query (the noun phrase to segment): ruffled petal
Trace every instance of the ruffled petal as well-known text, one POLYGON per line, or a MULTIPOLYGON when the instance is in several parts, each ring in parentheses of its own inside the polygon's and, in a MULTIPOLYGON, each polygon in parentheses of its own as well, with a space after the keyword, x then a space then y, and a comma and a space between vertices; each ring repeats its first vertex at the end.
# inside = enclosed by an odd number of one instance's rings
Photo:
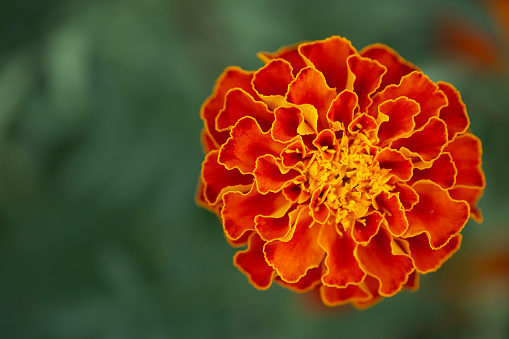
POLYGON ((263 247, 265 243, 255 232, 250 236, 247 250, 237 252, 234 256, 233 261, 235 266, 248 277, 249 282, 258 289, 265 290, 269 288, 273 280, 276 271, 266 263, 263 251, 263 247))
POLYGON ((371 96, 379 87, 381 83, 382 77, 386 72, 386 68, 377 61, 362 57, 359 55, 350 55, 348 58, 348 68, 355 77, 353 84, 353 90, 357 95, 359 99, 359 112, 365 112, 366 108, 370 105, 372 101, 371 96))
POLYGON ((365 245, 371 240, 373 236, 377 234, 379 230, 381 224, 384 219, 381 213, 377 211, 373 211, 373 212, 367 215, 362 219, 356 221, 352 230, 352 237, 355 242, 365 245))
POLYGON ((278 275, 275 280, 281 285, 295 292, 300 293, 308 292, 317 286, 321 282, 322 270, 322 266, 309 269, 304 276, 300 278, 296 283, 290 283, 282 280, 278 275))
POLYGON ((313 145, 314 145, 325 160, 331 161, 334 157, 339 151, 339 146, 335 134, 331 130, 327 129, 321 131, 313 141, 313 145))
POLYGON ((399 182, 395 183, 394 187, 393 192, 398 194, 399 195, 399 199, 405 210, 409 210, 413 208, 413 207, 419 200, 419 196, 415 191, 413 188, 406 184, 399 182))
POLYGON ((263 67, 256 71, 252 83, 254 88, 259 95, 267 96, 276 95, 285 96, 287 92, 289 84, 293 81, 292 68, 289 62, 283 59, 273 59, 263 67))
POLYGON ((458 91, 451 84, 443 82, 437 82, 440 89, 447 97, 448 101, 448 105, 442 108, 440 111, 439 117, 446 123, 447 127, 449 141, 453 140, 457 135, 466 132, 470 123, 467 113, 465 104, 463 102, 458 91))
POLYGON ((319 71, 324 75, 328 85, 332 88, 336 88, 339 92, 346 88, 348 77, 347 57, 357 52, 355 49, 347 39, 336 36, 333 37, 323 40, 303 44, 299 46, 299 51, 302 56, 319 71))
POLYGON ((221 148, 219 152, 219 163, 224 164, 227 169, 237 168, 244 174, 253 172, 255 168, 257 158, 267 154, 271 154, 277 157, 284 148, 284 144, 280 142, 273 140, 269 132, 263 133, 258 124, 251 116, 240 119, 231 132, 231 136, 225 144, 221 148))
POLYGON ((378 108, 384 101, 396 99, 400 97, 406 97, 416 101, 420 107, 420 113, 414 117, 415 124, 415 128, 418 129, 425 125, 431 117, 438 117, 441 108, 447 105, 447 99, 444 93, 439 89, 437 85, 433 82, 424 74, 416 71, 409 74, 403 77, 398 85, 390 85, 373 97, 373 103, 368 110, 371 115, 376 115, 378 108))
POLYGON ((421 273, 425 273, 434 272, 460 248, 461 242, 461 233, 451 238, 448 243, 439 249, 431 249, 428 238, 425 234, 420 234, 416 236, 405 239, 408 242, 410 251, 417 271, 421 273))
POLYGON ((353 119, 355 109, 357 105, 358 101, 357 95, 353 92, 348 90, 344 90, 333 100, 327 113, 327 119, 331 127, 335 130, 346 130, 347 126, 350 124, 353 119))
POLYGON ((327 268, 327 273, 321 278, 324 285, 339 287, 344 287, 350 284, 357 284, 363 281, 366 274, 361 269, 358 262, 353 253, 357 245, 353 239, 346 233, 339 235, 335 225, 331 224, 324 224, 321 228, 318 238, 318 243, 326 253, 325 264, 327 268))
POLYGON ((366 302, 373 298, 372 297, 368 290, 362 288, 358 285, 349 285, 345 287, 341 288, 334 287, 323 285, 320 288, 320 293, 321 299, 325 305, 330 306, 337 306, 342 305, 356 301, 359 302, 366 302))
POLYGON ((296 45, 286 46, 281 48, 277 51, 272 53, 266 52, 261 52, 257 54, 258 58, 265 63, 269 63, 273 59, 279 59, 277 58, 283 59, 287 61, 291 64, 293 74, 295 77, 302 68, 306 67, 306 63, 298 51, 299 44, 294 44, 296 45))
POLYGON ((444 150, 444 152, 450 152, 457 170, 456 182, 456 186, 466 186, 471 187, 484 188, 485 184, 485 179, 484 174, 481 168, 482 160, 481 162, 482 150, 481 141, 475 136, 469 133, 459 136, 448 145, 444 150))
POLYGON ((379 163, 381 169, 387 169, 401 180, 406 181, 410 179, 412 175, 413 166, 411 160, 406 158, 402 153, 396 150, 388 148, 384 148, 374 157, 379 163))
POLYGON ((376 236, 372 238, 370 242, 365 246, 358 246, 355 253, 360 263, 361 267, 365 272, 374 277, 380 282, 379 293, 384 296, 392 296, 400 290, 407 280, 409 275, 414 269, 412 259, 406 255, 393 253, 391 244, 392 238, 388 233, 381 229, 376 236))
POLYGON ((278 162, 274 156, 269 154, 259 157, 256 161, 256 167, 253 173, 255 178, 258 191, 263 194, 270 192, 278 192, 288 183, 302 174, 294 169, 285 169, 278 162))
POLYGON ((287 167, 297 167, 300 163, 303 168, 308 159, 306 149, 306 147, 301 139, 297 139, 286 147, 282 152, 281 155, 283 165, 287 167))
POLYGON ((387 144, 396 139, 407 136, 415 129, 415 123, 413 117, 417 115, 420 111, 420 106, 416 101, 405 97, 401 97, 394 100, 387 100, 379 106, 379 113, 388 116, 388 121, 381 122, 378 132, 379 144, 383 145, 387 144))
POLYGON ((431 180, 445 189, 449 189, 455 185, 457 171, 451 156, 449 153, 442 153, 439 158, 435 160, 430 168, 423 169, 421 170, 416 168, 413 173, 411 180, 407 183, 411 185, 420 180, 431 180))
POLYGON ((336 98, 337 92, 328 86, 322 73, 311 67, 308 67, 301 70, 293 82, 290 84, 287 96, 288 102, 299 105, 304 104, 309 104, 316 108, 318 115, 318 124, 322 129, 328 127, 326 115, 331 103, 336 98))
POLYGON ((330 210, 324 202, 325 202, 327 196, 327 192, 331 187, 323 187, 325 188, 315 190, 312 195, 309 207, 310 209, 311 215, 316 222, 323 224, 328 220, 331 214, 330 210))
POLYGON ((405 237, 412 237, 422 233, 426 233, 432 249, 438 249, 444 246, 455 235, 459 233, 469 219, 469 205, 464 201, 460 201, 452 199, 447 191, 443 189, 438 185, 430 181, 418 181, 413 187, 419 196, 419 201, 412 210, 405 212, 410 225, 407 232, 405 233, 405 237))
POLYGON ((275 119, 271 132, 274 139, 275 140, 283 142, 289 142, 299 135, 310 134, 315 133, 315 130, 306 122, 301 110, 298 107, 288 106, 279 107, 274 111, 275 119))
POLYGON ((286 214, 280 217, 255 216, 255 228, 261 238, 265 241, 271 241, 277 239, 281 239, 288 235, 291 229, 289 216, 290 215, 286 214))
POLYGON ((289 239, 285 241, 275 240, 267 243, 264 247, 265 256, 268 263, 277 270, 278 274, 284 281, 292 283, 299 281, 300 278, 304 276, 309 269, 319 266, 325 253, 321 247, 317 244, 317 239, 320 229, 320 225, 315 223, 305 209, 300 214, 295 225, 293 236, 289 239))
POLYGON ((363 113, 359 115, 348 125, 348 131, 353 134, 354 133, 358 133, 359 131, 368 132, 374 130, 378 128, 378 125, 375 119, 367 114, 363 113))
POLYGON ((464 200, 469 204, 470 208, 470 215, 476 222, 481 223, 483 219, 481 211, 477 206, 477 203, 483 194, 484 188, 459 187, 457 187, 450 190, 449 191, 451 198, 458 200, 464 200))
POLYGON ((241 119, 246 116, 253 117, 264 132, 268 132, 271 127, 274 119, 274 114, 268 110, 267 106, 263 102, 254 100, 251 95, 239 88, 235 88, 230 90, 226 95, 224 108, 221 110, 216 118, 216 130, 219 131, 229 130, 241 119))
POLYGON ((383 75, 379 90, 384 90, 388 85, 400 83, 402 77, 414 71, 418 70, 418 67, 403 59, 397 52, 385 45, 376 43, 378 44, 370 45, 361 50, 359 54, 364 57, 377 61, 387 69, 386 73, 383 75))
POLYGON ((244 90, 257 100, 258 97, 252 88, 251 83, 253 76, 253 72, 244 71, 238 67, 228 67, 218 79, 214 88, 213 93, 205 102, 201 107, 200 116, 204 120, 206 132, 217 149, 221 145, 228 139, 229 135, 228 131, 216 131, 215 126, 216 117, 224 105, 224 99, 228 91, 233 88, 240 88, 244 90))
POLYGON ((223 197, 224 206, 221 212, 223 222, 224 230, 228 237, 235 240, 239 238, 246 231, 255 229, 255 217, 259 215, 277 217, 281 217, 287 212, 292 203, 288 201, 282 193, 274 193, 260 194, 254 186, 249 193, 245 194, 238 192, 227 192, 223 197))
POLYGON ((236 168, 229 170, 222 165, 218 163, 218 151, 214 150, 207 155, 202 165, 202 176, 204 184, 204 188, 203 197, 208 204, 215 205, 225 192, 233 190, 242 191, 246 192, 250 190, 253 180, 252 175, 244 175, 236 168))
POLYGON ((367 275, 364 281, 360 286, 364 290, 371 296, 367 299, 360 299, 362 298, 352 300, 352 305, 358 309, 362 310, 370 307, 381 301, 383 299, 379 292, 380 287, 380 283, 378 279, 369 275, 367 275))
POLYGON ((406 138, 397 140, 392 143, 391 148, 396 149, 404 148, 418 155, 424 162, 429 162, 439 157, 447 142, 447 130, 444 122, 438 118, 434 117, 429 120, 429 122, 423 128, 415 132, 410 136, 406 138))
POLYGON ((405 233, 409 226, 409 224, 405 214, 404 208, 401 203, 397 195, 388 193, 384 191, 376 197, 376 201, 378 206, 384 217, 387 222, 387 227, 392 235, 398 237, 405 233))

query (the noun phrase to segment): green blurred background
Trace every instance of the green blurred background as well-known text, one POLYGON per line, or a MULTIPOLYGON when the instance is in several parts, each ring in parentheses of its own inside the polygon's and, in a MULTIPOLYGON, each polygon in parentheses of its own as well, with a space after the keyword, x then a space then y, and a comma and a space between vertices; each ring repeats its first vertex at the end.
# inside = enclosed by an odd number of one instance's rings
POLYGON ((499 27, 482 2, 430 0, 313 1, 161 0, 17 1, 0 1, 0 338, 431 338, 509 338, 509 176, 509 79, 507 71, 482 70, 457 54, 444 53, 444 23, 456 18, 480 28, 499 42, 506 62, 508 41, 500 40, 499 27), (262 66, 255 54, 304 40, 322 39, 336 34, 349 38, 357 49, 374 42, 387 43, 433 78, 450 82, 459 89, 469 110, 473 132, 483 140, 485 169, 488 185, 480 204, 486 221, 481 225, 470 222, 465 229, 462 249, 437 272, 421 278, 421 289, 415 293, 401 293, 362 313, 349 307, 330 309, 319 307, 311 295, 297 295, 276 285, 263 292, 255 290, 231 263, 235 250, 225 242, 218 218, 194 204, 194 194, 203 156, 199 140, 199 110, 224 67, 234 64, 251 71, 262 66))

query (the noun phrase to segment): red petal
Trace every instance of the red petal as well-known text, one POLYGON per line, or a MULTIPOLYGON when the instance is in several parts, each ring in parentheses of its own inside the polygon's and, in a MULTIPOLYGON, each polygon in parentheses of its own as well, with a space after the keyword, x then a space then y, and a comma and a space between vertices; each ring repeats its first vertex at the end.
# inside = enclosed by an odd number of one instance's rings
POLYGON ((381 211, 384 212, 384 216, 388 224, 388 229, 394 237, 398 237, 402 235, 408 228, 409 225, 405 213, 404 208, 399 200, 397 195, 393 194, 392 195, 384 191, 376 197, 376 201, 381 211))
POLYGON ((284 215, 289 208, 291 203, 287 201, 283 194, 277 193, 268 193, 264 195, 260 194, 254 187, 249 193, 245 194, 238 192, 227 192, 223 197, 224 207, 221 213, 225 232, 231 239, 238 239, 246 230, 255 230, 255 217, 259 215, 266 216, 280 217, 284 215))
POLYGON ((296 167, 300 163, 304 164, 307 158, 306 147, 301 139, 297 139, 292 143, 285 148, 281 154, 282 161, 284 166, 289 167, 296 167))
POLYGON ((255 101, 250 95, 240 88, 236 88, 230 90, 227 94, 225 100, 225 106, 220 112, 216 119, 216 128, 218 131, 229 130, 242 118, 246 116, 251 116, 257 121, 262 130, 266 132, 271 128, 274 118, 274 114, 269 111, 264 103, 260 101, 255 101))
POLYGON ((296 223, 294 233, 292 238, 285 241, 275 240, 267 243, 264 248, 265 256, 268 263, 277 270, 278 274, 284 281, 292 283, 296 282, 305 275, 308 270, 314 267, 318 267, 323 259, 324 253, 323 249, 317 244, 317 239, 320 229, 320 224, 313 224, 313 220, 304 209, 296 223))
POLYGON ((253 79, 253 88, 261 95, 267 96, 274 95, 278 95, 285 96, 288 89, 288 85, 293 81, 292 68, 289 62, 282 59, 274 59, 256 72, 253 79))
POLYGON ((364 217, 363 222, 356 220, 356 221, 352 230, 352 237, 357 243, 364 244, 368 243, 374 235, 378 233, 381 224, 384 219, 381 213, 377 211, 373 211, 372 213, 364 217))
POLYGON ((219 162, 229 169, 237 167, 243 173, 252 173, 255 168, 257 158, 266 154, 271 154, 278 157, 284 146, 282 143, 273 140, 269 133, 263 133, 258 124, 252 117, 245 117, 239 121, 231 131, 231 136, 225 144, 221 148, 219 152, 219 162))
POLYGON ((361 269, 358 262, 353 253, 357 245, 351 237, 346 234, 340 236, 337 231, 336 226, 332 224, 326 224, 322 226, 318 239, 318 243, 326 252, 325 264, 327 268, 327 272, 322 279, 323 284, 330 286, 340 287, 344 287, 350 284, 357 284, 364 280, 365 274, 361 269))
POLYGON ((277 51, 273 53, 263 52, 258 53, 257 56, 265 63, 271 62, 269 60, 280 58, 285 60, 289 62, 292 67, 293 74, 295 77, 302 68, 306 67, 306 63, 298 51, 299 44, 294 45, 282 47, 277 51))
POLYGON ((329 219, 330 215, 330 211, 328 207, 323 203, 326 199, 329 187, 323 187, 325 188, 315 190, 312 195, 309 207, 313 218, 315 221, 321 224, 325 223, 329 219))
POLYGON ((302 293, 307 292, 311 290, 317 286, 321 282, 322 268, 320 267, 316 267, 308 270, 305 275, 298 280, 298 282, 290 283, 286 282, 279 277, 276 277, 276 281, 281 285, 289 289, 298 293, 302 293))
POLYGON ((420 112, 420 107, 417 102, 406 97, 401 97, 394 100, 388 100, 382 103, 379 107, 379 112, 388 116, 389 120, 381 123, 378 132, 378 136, 380 140, 379 144, 386 144, 396 139, 409 134, 415 127, 415 123, 413 117, 420 112))
POLYGON ((450 152, 457 170, 456 182, 456 186, 466 186, 484 188, 485 184, 484 174, 481 168, 482 160, 481 162, 482 150, 481 141, 475 136, 469 133, 459 136, 444 149, 445 152, 450 152))
POLYGON ((311 127, 307 126, 304 120, 304 117, 300 109, 296 107, 289 107, 285 106, 283 107, 279 107, 274 111, 275 119, 272 129, 272 136, 275 140, 283 142, 287 142, 299 135, 299 131, 306 132, 301 129, 308 127, 311 132, 314 132, 311 127))
POLYGON ((369 292, 357 285, 349 285, 343 288, 332 287, 323 285, 320 288, 320 292, 321 298, 324 304, 328 306, 337 306, 349 303, 355 301, 362 301, 366 302, 372 298, 371 294, 369 292))
POLYGON ((381 83, 382 75, 386 72, 386 68, 377 61, 362 57, 359 55, 351 55, 348 59, 348 67, 355 77, 353 85, 353 89, 359 98, 359 106, 360 112, 365 112, 366 108, 370 105, 372 101, 370 97, 372 93, 373 93, 377 90, 381 83))
POLYGON ((408 183, 411 185, 416 182, 420 180, 430 180, 441 186, 442 188, 447 189, 453 187, 455 183, 457 171, 451 156, 449 153, 442 153, 439 158, 434 161, 432 166, 429 168, 421 170, 416 168, 411 179, 408 183))
POLYGON ((214 142, 211 137, 207 132, 205 128, 201 131, 200 135, 201 143, 203 151, 207 155, 210 151, 218 149, 218 147, 214 142))
POLYGON ((416 131, 410 136, 406 138, 397 140, 392 143, 391 148, 395 149, 399 149, 403 147, 410 151, 419 155, 423 161, 428 162, 438 158, 447 142, 447 133, 445 123, 438 118, 434 117, 429 120, 429 123, 420 130, 416 131))
POLYGON ((398 193, 399 195, 399 199, 405 209, 405 210, 409 210, 419 201, 419 197, 418 195, 413 188, 403 183, 396 183, 394 186, 393 193, 398 193))
POLYGON ((386 67, 387 71, 383 76, 381 84, 379 88, 381 90, 387 86, 393 84, 398 84, 402 77, 418 69, 419 68, 404 59, 396 52, 387 46, 382 44, 374 44, 364 48, 360 53, 361 56, 378 61, 381 64, 386 67))
POLYGON ((348 125, 348 131, 351 133, 355 133, 361 131, 367 132, 376 129, 378 126, 375 119, 365 113, 363 113, 359 115, 348 125))
POLYGON ((290 85, 287 96, 287 101, 298 105, 305 104, 309 104, 316 108, 318 115, 318 121, 322 128, 328 127, 326 115, 331 103, 336 97, 336 91, 328 86, 323 75, 314 68, 309 67, 301 70, 295 79, 290 85))
POLYGON ((256 167, 254 171, 254 176, 256 180, 256 184, 259 192, 263 194, 269 192, 278 192, 290 181, 302 174, 298 171, 293 169, 283 169, 272 154, 259 157, 256 161, 256 167))
POLYGON ((255 226, 256 230, 260 236, 264 241, 271 241, 276 239, 280 239, 284 237, 289 233, 291 229, 289 216, 288 213, 278 218, 273 217, 259 216, 255 217, 255 226))
POLYGON ((404 237, 411 237, 424 232, 428 236, 431 248, 438 249, 447 244, 450 238, 459 233, 469 219, 469 205, 465 202, 451 199, 447 191, 431 181, 421 181, 416 183, 413 187, 419 196, 419 201, 412 210, 406 212, 409 223, 409 228, 404 237))
POLYGON ((470 208, 470 215, 476 222, 481 223, 483 219, 482 214, 480 210, 477 206, 477 203, 483 194, 484 188, 457 187, 450 190, 449 191, 451 198, 458 200, 464 200, 469 204, 470 208))
POLYGON ((216 117, 224 105, 224 99, 226 94, 230 89, 238 87, 244 90, 256 99, 258 99, 258 97, 252 88, 251 83, 253 76, 253 72, 245 71, 237 67, 228 67, 218 79, 214 88, 213 93, 204 103, 201 108, 200 116, 204 120, 206 132, 215 144, 217 148, 223 144, 229 138, 229 133, 225 131, 221 132, 216 131, 215 126, 216 117))
POLYGON ((252 230, 247 230, 249 231, 244 232, 240 238, 234 240, 234 239, 229 238, 227 234, 225 232, 224 235, 226 240, 230 246, 237 248, 246 246, 250 237, 253 233, 256 233, 252 230))
POLYGON ((250 283, 258 289, 265 290, 269 288, 272 282, 275 272, 272 267, 269 266, 265 260, 263 249, 265 242, 254 232, 249 239, 249 243, 248 248, 244 251, 240 251, 236 253, 233 260, 236 267, 245 274, 246 274, 250 283))
POLYGON ((334 157, 339 151, 339 144, 334 133, 330 129, 326 129, 321 131, 313 141, 313 144, 318 150, 322 155, 323 158, 328 161, 331 161, 334 157))
POLYGON ((337 96, 331 104, 328 112, 327 113, 327 118, 331 126, 333 126, 335 130, 345 130, 348 125, 350 124, 353 119, 354 111, 357 105, 358 100, 356 94, 348 90, 345 90, 340 93, 337 96))
POLYGON ((465 105, 461 99, 460 94, 451 84, 443 82, 438 82, 437 84, 447 97, 448 101, 448 105, 442 108, 439 117, 447 124, 448 137, 449 141, 453 140, 457 135, 466 132, 470 124, 465 105))
POLYGON ((299 50, 300 54, 312 63, 316 69, 323 73, 323 74, 327 80, 327 84, 332 88, 336 88, 339 92, 346 88, 348 76, 348 71, 347 60, 348 56, 356 53, 355 49, 347 39, 336 36, 334 36, 324 40, 312 42, 300 45, 299 50))
POLYGON ((461 234, 452 237, 446 245, 436 250, 431 248, 427 236, 423 233, 407 239, 413 260, 417 271, 421 273, 427 273, 435 271, 459 249, 461 244, 461 234))
POLYGON ((222 165, 218 163, 218 151, 216 150, 208 153, 202 166, 202 176, 204 184, 204 197, 206 202, 212 205, 215 205, 224 193, 231 190, 243 190, 240 186, 244 186, 244 191, 246 191, 246 187, 248 185, 247 190, 249 190, 250 186, 253 182, 253 177, 250 175, 244 175, 237 169, 228 170, 222 165))
POLYGON ((370 115, 376 115, 376 108, 384 102, 391 99, 396 99, 400 97, 406 97, 416 101, 420 107, 420 113, 415 116, 414 119, 416 125, 415 128, 418 129, 425 125, 431 117, 437 117, 441 108, 447 105, 447 99, 444 93, 424 74, 416 71, 402 78, 401 82, 397 85, 390 85, 373 97, 373 103, 369 108, 370 115))
POLYGON ((395 175, 400 179, 404 181, 409 180, 412 175, 413 165, 410 159, 408 159, 399 151, 388 148, 385 148, 381 151, 374 157, 379 163, 381 169, 389 169, 391 173, 395 175))
POLYGON ((405 255, 401 254, 393 254, 391 244, 392 238, 382 228, 374 238, 365 246, 358 246, 356 250, 356 255, 360 262, 361 266, 365 272, 375 277, 380 282, 379 293, 384 296, 391 296, 398 292, 406 282, 410 273, 414 270, 412 259, 405 255))

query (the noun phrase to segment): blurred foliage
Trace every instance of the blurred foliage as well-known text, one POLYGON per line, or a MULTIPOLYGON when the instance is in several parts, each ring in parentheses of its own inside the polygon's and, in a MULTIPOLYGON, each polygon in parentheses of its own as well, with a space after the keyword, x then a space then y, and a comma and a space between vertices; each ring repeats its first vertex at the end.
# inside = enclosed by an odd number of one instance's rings
POLYGON ((490 74, 475 71, 436 52, 440 35, 437 20, 443 13, 463 15, 494 31, 493 22, 479 1, 402 0, 324 1, 144 0, 36 1, 2 1, 0 5, 0 334, 4 338, 304 338, 332 336, 350 338, 498 338, 509 337, 509 312, 508 267, 503 262, 483 280, 470 264, 473 257, 498 258, 509 238, 509 180, 506 174, 509 163, 509 78, 506 73, 490 74), (452 82, 460 91, 468 107, 474 133, 482 138, 488 186, 480 205, 486 218, 482 225, 467 224, 462 248, 439 272, 422 277, 419 293, 397 295, 362 313, 349 308, 326 309, 316 306, 311 295, 297 295, 276 286, 265 292, 256 291, 232 264, 233 249, 226 244, 217 217, 194 205, 194 194, 203 155, 199 141, 200 105, 211 92, 215 80, 226 66, 233 64, 249 70, 261 67, 255 52, 270 51, 299 41, 321 39, 335 34, 347 37, 359 49, 374 41, 388 44, 434 79, 452 82))

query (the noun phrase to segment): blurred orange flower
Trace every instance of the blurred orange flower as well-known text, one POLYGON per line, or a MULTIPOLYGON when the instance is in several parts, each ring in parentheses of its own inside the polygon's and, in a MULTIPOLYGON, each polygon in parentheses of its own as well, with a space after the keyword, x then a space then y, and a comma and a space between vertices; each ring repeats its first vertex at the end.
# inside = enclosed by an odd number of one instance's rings
POLYGON ((226 238, 232 246, 249 245, 234 256, 234 263, 257 289, 268 289, 273 281, 299 293, 319 288, 322 301, 329 306, 351 303, 358 308, 365 308, 404 289, 417 290, 419 274, 435 271, 460 247, 462 229, 470 217, 481 223, 482 215, 476 205, 483 192, 485 180, 481 165, 481 141, 468 131, 469 121, 465 107, 457 90, 446 82, 434 83, 416 67, 385 45, 375 43, 358 52, 347 39, 335 36, 324 40, 284 47, 274 53, 259 53, 264 66, 256 71, 249 72, 236 67, 228 67, 218 80, 212 94, 201 107, 203 123, 202 142, 205 153, 197 194, 197 203, 216 213, 222 221, 226 238))

